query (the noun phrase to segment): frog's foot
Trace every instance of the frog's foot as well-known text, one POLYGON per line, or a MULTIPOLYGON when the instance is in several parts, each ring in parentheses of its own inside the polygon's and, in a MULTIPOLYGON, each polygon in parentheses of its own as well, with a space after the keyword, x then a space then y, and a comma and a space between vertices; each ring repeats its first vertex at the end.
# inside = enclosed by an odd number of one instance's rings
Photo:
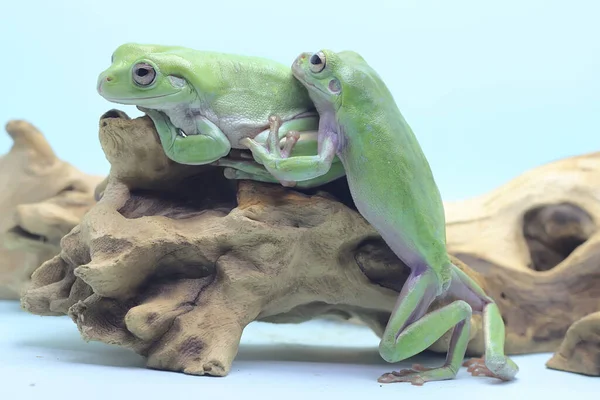
POLYGON ((269 173, 275 177, 280 184, 287 187, 295 187, 297 182, 293 180, 285 179, 278 177, 279 162, 288 158, 294 146, 300 138, 299 132, 295 131, 291 131, 286 134, 286 142, 281 150, 279 135, 279 129, 281 125, 281 119, 277 116, 269 116, 270 132, 265 146, 250 138, 243 138, 239 143, 245 146, 252 151, 254 159, 257 163, 261 164, 267 169, 269 173))
POLYGON ((281 118, 275 115, 271 115, 268 119, 269 123, 269 133, 266 145, 267 150, 274 155, 279 158, 286 158, 282 157, 280 145, 279 130, 282 124, 281 118))
POLYGON ((282 148, 279 134, 282 124, 280 117, 273 115, 269 117, 269 133, 266 145, 267 150, 276 157, 281 159, 285 159, 289 157, 296 143, 297 143, 301 136, 299 131, 291 130, 286 133, 285 138, 285 143, 282 148))
POLYGON ((278 134, 281 123, 281 119, 276 116, 269 116, 269 134, 265 143, 263 144, 249 137, 242 138, 239 142, 239 144, 244 146, 252 152, 252 156, 255 161, 260 164, 265 165, 270 162, 284 159, 281 155, 280 140, 278 134))
POLYGON ((485 359, 485 357, 479 358, 474 358, 464 362, 463 365, 472 376, 483 376, 495 378, 506 381, 513 380, 518 371, 518 368, 514 362, 505 356, 501 359, 495 360, 485 359))
POLYGON ((284 158, 288 158, 290 155, 295 145, 298 141, 300 138, 300 132, 296 131, 290 131, 285 136, 286 140, 283 148, 281 151, 281 157, 284 158))
POLYGON ((455 378, 456 374, 449 366, 431 368, 425 367, 419 364, 414 364, 411 369, 405 369, 384 374, 378 379, 379 383, 409 382, 413 385, 417 386, 421 386, 430 381, 436 381, 447 380, 455 378))

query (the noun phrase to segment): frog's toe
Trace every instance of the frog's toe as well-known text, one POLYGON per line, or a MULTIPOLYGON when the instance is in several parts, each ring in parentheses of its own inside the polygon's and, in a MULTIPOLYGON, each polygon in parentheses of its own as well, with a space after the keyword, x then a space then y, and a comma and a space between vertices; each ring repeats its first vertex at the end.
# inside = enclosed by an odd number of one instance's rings
POLYGON ((282 122, 281 118, 277 115, 271 115, 268 117, 268 121, 271 128, 277 128, 274 130, 278 130, 282 122))
POLYGON ((283 158, 288 158, 291 154, 294 147, 300 138, 300 133, 297 131, 291 131, 286 134, 286 140, 283 148, 281 152, 282 159, 283 158))
POLYGON ((297 186, 297 182, 295 181, 283 180, 279 180, 280 184, 285 187, 293 188, 297 186))
POLYGON ((482 363, 484 364, 483 358, 471 358, 471 359, 464 361, 462 365, 464 367, 470 368, 473 364, 474 365, 482 363))
POLYGON ((383 374, 378 380, 379 383, 389 383, 408 382, 412 384, 412 385, 421 386, 425 383, 424 379, 420 377, 419 373, 411 370, 402 370, 398 372, 395 371, 390 373, 383 374))
POLYGON ((428 381, 437 380, 433 374, 429 374, 430 370, 435 372, 436 368, 429 368, 419 364, 414 364, 411 369, 403 369, 399 371, 394 371, 382 375, 377 382, 384 383, 408 382, 414 385, 421 386, 428 381))
POLYGON ((224 168, 223 172, 225 177, 228 179, 239 179, 237 173, 238 171, 233 168, 227 167, 228 168, 224 168))
POLYGON ((517 365, 509 358, 505 356, 500 357, 488 358, 474 358, 463 363, 463 366, 466 366, 469 373, 474 376, 485 376, 500 379, 506 381, 513 380, 518 371, 517 365))

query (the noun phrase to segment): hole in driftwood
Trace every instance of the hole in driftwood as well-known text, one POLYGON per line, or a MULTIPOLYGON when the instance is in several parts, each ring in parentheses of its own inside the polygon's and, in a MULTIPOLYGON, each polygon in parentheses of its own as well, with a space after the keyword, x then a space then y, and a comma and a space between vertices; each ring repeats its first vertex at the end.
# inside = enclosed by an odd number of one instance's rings
POLYGON ((381 238, 373 237, 375 238, 368 238, 359 243, 355 251, 354 256, 355 261, 365 276, 374 283, 379 285, 400 292, 410 273, 410 269, 403 263, 398 258, 381 238))
POLYGON ((575 204, 565 202, 556 204, 551 204, 533 208, 525 213, 523 219, 523 233, 529 249, 532 262, 530 268, 537 271, 544 271, 552 269, 566 258, 578 247, 586 241, 596 230, 595 222, 589 213, 575 204))

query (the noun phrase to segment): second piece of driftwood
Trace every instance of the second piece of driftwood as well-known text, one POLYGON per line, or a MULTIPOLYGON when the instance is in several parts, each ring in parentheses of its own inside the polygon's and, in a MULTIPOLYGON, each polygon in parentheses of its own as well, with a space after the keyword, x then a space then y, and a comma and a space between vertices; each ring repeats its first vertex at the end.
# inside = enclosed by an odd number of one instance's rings
POLYGON ((521 331, 521 337, 508 340, 514 344, 521 339, 531 351, 558 351, 547 365, 552 368, 592 375, 600 375, 600 296, 600 180, 600 153, 592 153, 559 160, 533 169, 492 191, 481 196, 458 202, 446 203, 448 250, 484 276, 486 280, 495 279, 499 271, 514 271, 510 282, 497 298, 501 303, 510 302, 523 307, 503 307, 503 316, 510 332, 521 331), (540 301, 534 309, 527 307, 528 302, 516 297, 515 290, 520 296, 537 297, 540 301))
POLYGON ((550 368, 594 376, 600 376, 600 312, 596 312, 588 315, 575 322, 568 330, 566 336, 559 349, 547 363, 550 368))
POLYGON ((6 123, 6 130, 14 142, 10 151, 0 157, 0 299, 18 299, 21 291, 26 288, 32 272, 44 262, 60 252, 60 239, 79 223, 83 215, 95 202, 93 195, 94 188, 102 178, 85 174, 57 157, 41 132, 27 121, 13 120, 6 123))

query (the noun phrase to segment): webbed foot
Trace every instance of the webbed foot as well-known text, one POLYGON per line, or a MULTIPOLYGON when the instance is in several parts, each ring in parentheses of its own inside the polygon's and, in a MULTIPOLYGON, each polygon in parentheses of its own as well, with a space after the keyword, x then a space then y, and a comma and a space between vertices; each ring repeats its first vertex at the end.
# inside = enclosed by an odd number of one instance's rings
POLYGON ((466 361, 462 364, 472 376, 483 376, 495 378, 506 381, 513 380, 519 370, 516 364, 509 358, 505 356, 501 359, 495 360, 490 359, 486 360, 485 357, 479 358, 474 358, 466 361))
POLYGON ((287 132, 285 137, 286 141, 281 152, 281 157, 284 158, 288 158, 290 155, 295 145, 298 141, 300 138, 300 132, 296 131, 291 131, 287 132))
POLYGON ((378 379, 378 383, 385 383, 408 382, 416 386, 421 386, 430 381, 436 381, 452 379, 456 376, 456 373, 448 366, 432 368, 425 367, 420 364, 414 364, 411 369, 405 369, 384 374, 378 379))
MULTIPOLYGON (((240 143, 246 146, 252 151, 255 161, 265 166, 272 175, 276 177, 276 172, 278 161, 288 158, 294 146, 300 137, 299 133, 295 131, 291 131, 286 134, 286 142, 282 151, 279 136, 279 130, 282 124, 281 119, 277 116, 273 115, 269 117, 269 135, 264 147, 253 139, 247 138, 242 139, 240 143)), ((294 181, 277 178, 281 185, 288 187, 294 187, 297 183, 294 181)))

